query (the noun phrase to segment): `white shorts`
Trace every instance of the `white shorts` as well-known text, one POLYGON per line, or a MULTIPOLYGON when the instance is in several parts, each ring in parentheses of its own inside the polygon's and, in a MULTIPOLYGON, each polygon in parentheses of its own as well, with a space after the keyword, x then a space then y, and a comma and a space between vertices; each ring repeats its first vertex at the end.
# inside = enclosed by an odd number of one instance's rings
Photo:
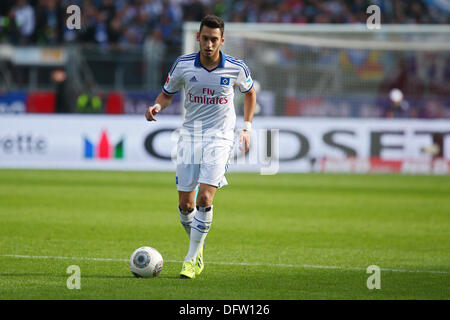
POLYGON ((205 141, 195 142, 180 135, 177 146, 177 157, 176 182, 178 191, 191 192, 201 183, 211 185, 220 188, 228 184, 226 179, 225 174, 228 169, 229 163, 233 148, 233 142, 221 139, 217 139, 210 141, 205 141))

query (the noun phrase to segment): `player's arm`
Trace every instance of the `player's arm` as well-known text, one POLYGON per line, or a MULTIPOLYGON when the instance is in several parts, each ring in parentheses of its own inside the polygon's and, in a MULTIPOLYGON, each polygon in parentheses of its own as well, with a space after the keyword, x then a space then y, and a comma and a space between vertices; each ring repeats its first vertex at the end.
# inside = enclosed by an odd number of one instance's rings
POLYGON ((239 141, 241 150, 248 151, 250 145, 250 141, 251 125, 253 118, 256 105, 256 92, 253 87, 252 89, 245 93, 244 100, 244 127, 240 134, 239 141))
POLYGON ((252 122, 256 105, 256 92, 254 88, 251 89, 251 90, 246 93, 245 92, 244 101, 244 122, 252 122))
POLYGON ((145 114, 147 121, 156 121, 156 114, 160 112, 162 110, 169 106, 173 99, 174 95, 170 95, 162 91, 158 96, 153 106, 149 106, 145 114))
POLYGON ((183 72, 182 68, 179 65, 179 59, 177 59, 168 75, 167 79, 163 87, 162 92, 158 96, 153 106, 147 108, 145 116, 148 121, 156 121, 155 117, 157 113, 169 106, 172 101, 174 96, 182 87, 184 85, 183 72))

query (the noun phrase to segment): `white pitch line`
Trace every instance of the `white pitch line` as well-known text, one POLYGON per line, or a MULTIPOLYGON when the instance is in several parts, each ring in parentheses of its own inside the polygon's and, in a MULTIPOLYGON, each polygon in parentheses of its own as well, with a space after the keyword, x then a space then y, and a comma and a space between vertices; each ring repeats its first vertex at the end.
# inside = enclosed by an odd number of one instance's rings
MULTIPOLYGON (((224 265, 254 266, 262 266, 286 268, 294 268, 317 269, 351 270, 356 271, 366 271, 366 268, 360 267, 333 266, 317 265, 310 265, 306 264, 302 265, 290 264, 269 264, 257 263, 235 262, 220 262, 206 261, 204 262, 209 264, 224 265)), ((45 259, 68 260, 90 261, 121 262, 128 262, 130 259, 110 258, 80 257, 54 256, 43 256, 23 255, 5 254, 1 254, 0 257, 31 259, 45 259)), ((449 274, 449 271, 425 270, 396 269, 396 268, 379 268, 383 271, 386 271, 408 273, 420 273, 443 274, 449 274)), ((181 263, 184 261, 172 260, 164 260, 164 262, 173 263, 181 263)))
POLYGON ((0 255, 0 257, 20 258, 29 259, 47 259, 68 260, 75 260, 96 261, 128 261, 127 259, 107 258, 102 258, 82 257, 75 257, 55 256, 37 256, 27 255, 23 255, 3 254, 5 255, 0 255))

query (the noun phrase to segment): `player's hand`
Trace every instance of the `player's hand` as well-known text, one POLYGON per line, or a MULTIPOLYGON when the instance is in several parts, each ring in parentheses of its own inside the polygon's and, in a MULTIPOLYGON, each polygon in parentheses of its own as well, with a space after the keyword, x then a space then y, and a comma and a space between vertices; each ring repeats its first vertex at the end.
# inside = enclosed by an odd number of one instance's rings
POLYGON ((159 105, 153 105, 155 106, 150 106, 146 111, 145 116, 148 122, 149 121, 155 121, 157 120, 155 116, 160 112, 161 108, 159 105))
POLYGON ((239 149, 242 151, 246 152, 249 150, 250 144, 250 131, 245 130, 241 130, 239 137, 239 149))

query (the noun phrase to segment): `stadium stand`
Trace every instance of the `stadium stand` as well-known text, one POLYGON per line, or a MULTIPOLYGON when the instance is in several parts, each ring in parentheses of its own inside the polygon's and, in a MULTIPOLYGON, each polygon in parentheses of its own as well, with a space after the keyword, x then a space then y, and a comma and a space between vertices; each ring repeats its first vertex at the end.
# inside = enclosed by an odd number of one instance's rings
MULTIPOLYGON (((382 10, 382 24, 427 24, 444 25, 450 23, 450 14, 441 7, 443 2, 431 0, 419 0, 412 2, 393 0, 376 1, 356 0, 329 0, 325 1, 309 0, 231 0, 225 1, 209 0, 3 0, 0 3, 0 45, 49 47, 74 46, 83 53, 77 58, 77 67, 82 71, 84 79, 67 79, 73 82, 72 88, 80 94, 86 94, 80 83, 88 83, 90 95, 97 95, 93 90, 108 92, 117 95, 117 91, 129 91, 129 97, 136 96, 130 91, 147 89, 153 92, 158 91, 165 76, 175 58, 182 54, 183 22, 198 21, 206 14, 212 13, 220 16, 227 22, 306 24, 346 24, 365 23, 367 18, 366 9, 369 4, 377 4, 382 10), (74 4, 81 8, 81 30, 69 30, 65 24, 67 6, 74 4)), ((7 87, 2 91, 57 90, 51 75, 56 70, 54 66, 34 68, 18 63, 13 65, 0 58, 0 87, 7 87)), ((396 79, 387 78, 381 89, 384 93, 395 87, 402 87, 407 91, 420 92, 425 88, 445 96, 450 88, 443 83, 433 83, 428 86, 416 81, 417 61, 408 61, 396 79)), ((101 112, 108 110, 142 111, 137 102, 132 106, 109 106, 105 102, 101 112)), ((441 111, 410 115, 421 117, 444 117, 449 116, 441 111)), ((449 76, 448 61, 444 61, 444 77, 448 80, 449 76)), ((289 108, 274 112, 280 115, 289 115, 289 108)), ((117 101, 105 95, 103 101, 117 101)), ((68 112, 75 112, 80 108, 70 107, 68 112)), ((66 69, 69 78, 74 73, 66 69)))

